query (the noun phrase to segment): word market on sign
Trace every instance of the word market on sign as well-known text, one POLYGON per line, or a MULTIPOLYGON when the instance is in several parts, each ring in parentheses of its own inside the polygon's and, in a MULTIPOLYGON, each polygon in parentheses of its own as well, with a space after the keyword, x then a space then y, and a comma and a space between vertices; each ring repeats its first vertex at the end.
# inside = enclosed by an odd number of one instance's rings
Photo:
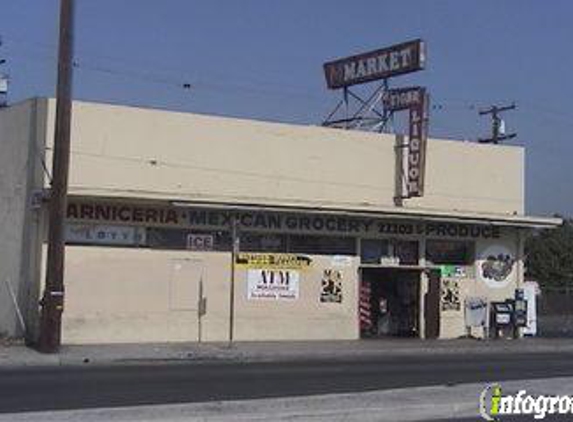
POLYGON ((385 78, 416 71, 423 69, 425 65, 425 60, 424 43, 420 40, 414 40, 381 49, 329 62, 324 64, 324 71, 328 87, 334 89, 385 78))

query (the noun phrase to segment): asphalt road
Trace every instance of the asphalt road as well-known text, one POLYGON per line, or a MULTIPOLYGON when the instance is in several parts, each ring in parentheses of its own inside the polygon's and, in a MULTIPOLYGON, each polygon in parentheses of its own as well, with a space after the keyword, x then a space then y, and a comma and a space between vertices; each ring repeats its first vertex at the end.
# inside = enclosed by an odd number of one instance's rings
POLYGON ((56 367, 0 370, 0 413, 48 410, 127 406, 151 404, 204 402, 219 400, 232 400, 380 390, 406 387, 525 379, 573 376, 573 354, 506 354, 495 355, 419 356, 347 360, 250 363, 190 363, 137 365, 98 367, 56 367))

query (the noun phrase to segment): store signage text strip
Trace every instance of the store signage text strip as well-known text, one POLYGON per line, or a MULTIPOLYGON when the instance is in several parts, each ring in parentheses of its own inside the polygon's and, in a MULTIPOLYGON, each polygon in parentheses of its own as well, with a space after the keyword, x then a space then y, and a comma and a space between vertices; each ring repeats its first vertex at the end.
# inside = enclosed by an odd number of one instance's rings
POLYGON ((497 226, 460 224, 456 223, 395 221, 378 219, 318 214, 317 215, 281 213, 258 211, 239 211, 234 213, 229 211, 187 208, 163 207, 107 203, 77 202, 69 202, 67 216, 70 221, 94 222, 111 224, 118 223, 154 226, 203 229, 228 229, 231 225, 234 216, 238 219, 239 227, 248 230, 302 233, 333 234, 391 235, 441 237, 487 238, 500 238, 502 229, 497 226))

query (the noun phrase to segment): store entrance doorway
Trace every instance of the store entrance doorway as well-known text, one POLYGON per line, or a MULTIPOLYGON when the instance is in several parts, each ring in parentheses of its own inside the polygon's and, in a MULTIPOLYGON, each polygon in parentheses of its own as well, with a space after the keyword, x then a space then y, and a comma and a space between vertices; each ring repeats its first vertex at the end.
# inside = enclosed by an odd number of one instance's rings
POLYGON ((420 282, 421 270, 416 269, 388 268, 378 267, 374 268, 362 268, 359 303, 361 338, 404 337, 420 337, 420 282))

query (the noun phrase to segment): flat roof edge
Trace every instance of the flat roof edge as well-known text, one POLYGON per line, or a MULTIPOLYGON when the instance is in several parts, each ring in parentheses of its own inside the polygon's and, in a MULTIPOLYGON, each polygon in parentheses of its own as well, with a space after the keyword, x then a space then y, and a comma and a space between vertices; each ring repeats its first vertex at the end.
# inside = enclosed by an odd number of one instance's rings
POLYGON ((436 221, 441 222, 452 221, 469 224, 482 224, 528 228, 554 228, 562 225, 563 220, 559 218, 526 216, 516 215, 480 214, 440 211, 441 212, 422 211, 409 209, 407 213, 396 210, 371 210, 294 206, 286 206, 251 204, 233 204, 186 201, 172 201, 172 205, 179 206, 217 208, 253 209, 270 211, 295 212, 303 212, 321 214, 339 214, 359 217, 388 218, 408 220, 436 221))
POLYGON ((250 210, 284 212, 301 212, 319 214, 333 214, 359 217, 382 218, 388 218, 400 220, 415 220, 444 222, 449 221, 470 224, 481 224, 529 228, 554 228, 562 225, 564 219, 553 217, 542 217, 519 215, 476 213, 472 212, 403 208, 347 208, 328 206, 309 206, 302 204, 272 204, 266 203, 215 201, 185 199, 153 198, 126 196, 119 196, 71 194, 70 197, 80 200, 98 200, 148 202, 167 203, 177 207, 191 207, 236 210, 250 210))

